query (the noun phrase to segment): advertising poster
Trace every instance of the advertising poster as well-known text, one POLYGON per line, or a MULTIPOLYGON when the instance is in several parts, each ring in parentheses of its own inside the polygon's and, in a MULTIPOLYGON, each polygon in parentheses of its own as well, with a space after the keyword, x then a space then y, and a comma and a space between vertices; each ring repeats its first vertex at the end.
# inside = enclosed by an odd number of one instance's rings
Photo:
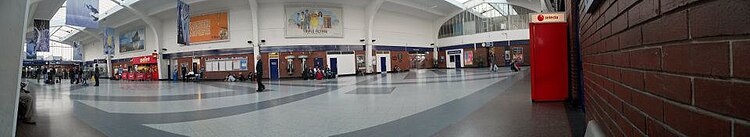
POLYGON ((36 43, 35 50, 38 52, 49 52, 50 41, 49 20, 34 20, 34 31, 36 39, 36 43))
POLYGON ((114 29, 108 27, 104 29, 103 36, 103 40, 104 46, 103 44, 104 55, 114 55, 114 49, 115 43, 114 29))
POLYGON ((26 55, 26 59, 36 59, 36 42, 38 33, 35 32, 37 31, 26 32, 25 44, 26 48, 25 50, 26 55))
POLYGON ((465 51, 464 54, 464 59, 465 57, 464 64, 467 65, 472 65, 473 63, 473 51, 465 51))
POLYGON ((73 60, 83 60, 83 54, 81 50, 81 46, 82 46, 80 42, 76 41, 78 42, 73 42, 73 60))
POLYGON ((190 22, 189 5, 180 0, 177 0, 177 9, 178 13, 177 28, 178 32, 177 41, 178 44, 187 45, 191 44, 190 43, 190 22))
POLYGON ((68 0, 66 7, 66 24, 69 25, 84 27, 89 28, 98 28, 99 12, 99 7, 98 0, 68 0))
POLYGON ((144 50, 145 48, 145 34, 145 28, 141 28, 131 31, 122 33, 119 38, 119 49, 120 53, 144 50))
POLYGON ((285 36, 289 38, 298 38, 321 37, 343 37, 343 26, 341 18, 342 16, 342 8, 338 7, 315 6, 295 5, 287 5, 285 7, 286 19, 285 36))
POLYGON ((189 22, 190 22, 189 29, 190 30, 189 35, 189 41, 191 44, 211 42, 218 41, 223 41, 228 40, 229 36, 228 25, 228 12, 219 12, 221 13, 208 14, 190 17, 189 22))

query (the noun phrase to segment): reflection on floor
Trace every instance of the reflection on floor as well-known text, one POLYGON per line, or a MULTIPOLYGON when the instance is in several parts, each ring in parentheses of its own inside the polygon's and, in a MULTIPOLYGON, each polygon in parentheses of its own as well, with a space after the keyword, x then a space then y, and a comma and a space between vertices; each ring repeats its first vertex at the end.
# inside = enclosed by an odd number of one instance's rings
POLYGON ((492 72, 485 69, 437 69, 433 70, 412 70, 411 72, 341 77, 337 79, 318 81, 292 80, 270 81, 267 85, 269 92, 254 92, 254 83, 202 82, 171 82, 167 81, 149 82, 114 81, 103 80, 100 87, 63 84, 50 85, 40 84, 34 80, 23 80, 29 83, 29 88, 37 97, 38 121, 37 126, 19 123, 18 136, 249 136, 572 136, 564 103, 531 103, 529 97, 529 81, 527 68, 520 72, 492 72))

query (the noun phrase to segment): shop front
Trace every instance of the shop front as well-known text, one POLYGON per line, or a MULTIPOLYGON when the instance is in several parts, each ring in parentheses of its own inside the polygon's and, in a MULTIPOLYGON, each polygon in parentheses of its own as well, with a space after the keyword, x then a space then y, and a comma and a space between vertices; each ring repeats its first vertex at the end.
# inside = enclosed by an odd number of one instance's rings
POLYGON ((121 79, 126 80, 137 80, 141 81, 146 80, 158 80, 159 76, 158 75, 158 70, 157 61, 158 63, 156 56, 150 55, 152 56, 147 56, 135 57, 131 59, 132 66, 128 66, 127 68, 118 68, 127 71, 122 71, 121 79))

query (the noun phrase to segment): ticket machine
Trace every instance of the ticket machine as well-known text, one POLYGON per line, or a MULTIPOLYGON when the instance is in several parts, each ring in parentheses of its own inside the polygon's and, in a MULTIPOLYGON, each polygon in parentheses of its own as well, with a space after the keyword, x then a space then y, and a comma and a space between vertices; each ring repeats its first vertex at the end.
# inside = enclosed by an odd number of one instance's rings
POLYGON ((564 13, 541 13, 537 14, 530 14, 530 23, 529 27, 530 33, 531 72, 531 97, 532 101, 563 101, 567 99, 568 83, 568 50, 567 25, 564 13))

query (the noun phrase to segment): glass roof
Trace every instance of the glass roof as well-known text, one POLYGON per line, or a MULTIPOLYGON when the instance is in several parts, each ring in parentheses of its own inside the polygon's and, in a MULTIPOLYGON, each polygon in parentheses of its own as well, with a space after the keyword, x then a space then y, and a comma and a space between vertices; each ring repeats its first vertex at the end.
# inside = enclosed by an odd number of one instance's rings
MULTIPOLYGON (((67 1, 63 3, 63 4, 53 16, 50 20, 51 39, 55 41, 63 41, 69 37, 79 32, 85 28, 83 27, 68 25, 65 24, 66 20, 67 1)), ((122 8, 115 8, 119 5, 111 0, 99 0, 99 11, 106 11, 104 12, 100 12, 100 17, 104 17, 110 13, 113 13, 122 8), (114 10, 115 11, 109 11, 114 10)))
POLYGON ((513 7, 505 3, 483 3, 473 7, 468 11, 470 11, 476 14, 481 15, 480 17, 486 18, 490 18, 502 16, 512 15, 516 15, 518 14, 513 7))

